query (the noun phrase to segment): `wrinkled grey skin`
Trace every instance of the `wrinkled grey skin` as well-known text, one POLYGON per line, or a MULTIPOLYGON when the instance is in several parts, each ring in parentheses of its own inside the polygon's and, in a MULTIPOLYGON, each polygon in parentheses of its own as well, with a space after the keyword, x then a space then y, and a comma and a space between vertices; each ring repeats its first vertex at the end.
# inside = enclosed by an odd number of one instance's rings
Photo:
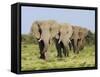
POLYGON ((58 30, 58 25, 57 27, 58 23, 57 25, 56 21, 52 20, 48 20, 46 21, 37 21, 33 22, 31 29, 31 34, 37 38, 39 44, 40 52, 40 58, 43 59, 47 59, 47 54, 46 56, 50 42, 55 35, 57 34, 58 30))
POLYGON ((71 39, 72 44, 74 53, 80 53, 78 52, 84 48, 86 36, 88 35, 88 30, 84 28, 78 26, 74 26, 72 27, 73 29, 73 33, 71 39))
POLYGON ((66 56, 64 57, 69 56, 69 47, 70 39, 72 35, 73 31, 72 28, 73 27, 69 24, 62 23, 64 24, 60 24, 59 28, 59 32, 55 38, 55 42, 58 55, 57 53, 58 58, 59 57, 62 57, 62 55, 66 56))

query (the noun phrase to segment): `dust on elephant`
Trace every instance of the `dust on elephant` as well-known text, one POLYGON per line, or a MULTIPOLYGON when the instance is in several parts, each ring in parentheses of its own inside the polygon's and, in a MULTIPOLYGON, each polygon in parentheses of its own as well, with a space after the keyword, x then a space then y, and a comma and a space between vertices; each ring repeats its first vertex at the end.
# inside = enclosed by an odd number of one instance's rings
POLYGON ((60 24, 59 33, 57 34, 55 42, 56 42, 56 46, 58 54, 57 55, 58 57, 62 57, 62 53, 64 56, 69 56, 69 47, 70 39, 72 35, 73 32, 72 27, 70 24, 62 23, 64 24, 60 24))
POLYGON ((40 52, 40 58, 43 59, 47 59, 47 54, 46 56, 48 48, 48 47, 50 43, 50 40, 56 35, 58 31, 57 22, 53 20, 45 20, 43 21, 37 21, 33 22, 31 29, 31 34, 37 38, 39 44, 40 52))
POLYGON ((85 39, 88 34, 88 30, 85 28, 83 28, 79 26, 75 26, 71 27, 73 28, 73 33, 71 39, 72 44, 74 53, 79 53, 80 50, 84 48, 85 40, 85 39))

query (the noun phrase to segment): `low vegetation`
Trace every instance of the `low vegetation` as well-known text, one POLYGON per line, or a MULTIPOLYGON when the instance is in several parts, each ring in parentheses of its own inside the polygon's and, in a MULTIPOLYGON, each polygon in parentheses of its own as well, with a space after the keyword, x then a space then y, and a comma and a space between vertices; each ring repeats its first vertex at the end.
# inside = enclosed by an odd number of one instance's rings
POLYGON ((84 48, 85 49, 81 51, 80 54, 74 54, 71 50, 70 52, 70 56, 65 58, 63 58, 61 59, 56 57, 57 54, 56 49, 54 45, 50 45, 47 56, 48 56, 48 58, 45 62, 45 60, 41 60, 39 57, 39 48, 37 44, 22 44, 22 48, 21 59, 21 69, 22 71, 29 70, 39 70, 48 69, 67 68, 72 68, 87 67, 91 67, 95 66, 95 49, 94 45, 87 46, 84 48))

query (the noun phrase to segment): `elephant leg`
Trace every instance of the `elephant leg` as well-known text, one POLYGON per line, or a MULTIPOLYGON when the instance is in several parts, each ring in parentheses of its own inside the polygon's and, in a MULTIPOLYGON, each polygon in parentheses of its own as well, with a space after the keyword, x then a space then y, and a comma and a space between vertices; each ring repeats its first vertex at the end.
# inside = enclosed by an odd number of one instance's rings
POLYGON ((48 47, 48 43, 47 43, 42 40, 39 42, 40 54, 40 58, 43 59, 47 59, 47 55, 46 55, 48 47))
POLYGON ((82 42, 83 42, 82 47, 83 50, 84 48, 86 41, 84 38, 82 42))
POLYGON ((77 40, 76 50, 76 54, 79 54, 80 44, 78 43, 81 43, 77 40))
POLYGON ((43 41, 40 41, 39 44, 40 54, 40 58, 43 59, 44 57, 43 51, 44 45, 43 41))
POLYGON ((72 46, 71 42, 69 42, 69 49, 72 50, 71 46, 72 46))
POLYGON ((44 59, 47 59, 47 52, 49 43, 45 41, 44 42, 44 48, 43 49, 44 59))
POLYGON ((81 50, 82 44, 82 40, 80 38, 78 41, 78 49, 81 50))
POLYGON ((55 44, 57 51, 57 57, 61 57, 60 58, 62 57, 61 48, 61 44, 58 44, 58 39, 55 39, 55 44))
POLYGON ((65 57, 68 56, 69 56, 69 52, 68 47, 64 46, 63 51, 63 53, 65 57))
MULTIPOLYGON (((63 52, 64 46, 62 42, 62 40, 59 45, 60 51, 60 57, 62 57, 64 53, 63 52)), ((65 54, 66 54, 66 53, 65 52, 65 54)))
POLYGON ((80 41, 80 44, 79 47, 80 45, 79 50, 83 50, 85 44, 85 40, 84 39, 80 41))
POLYGON ((62 57, 61 45, 57 45, 56 47, 57 49, 57 53, 58 51, 57 57, 63 58, 62 57))
POLYGON ((72 40, 73 42, 73 49, 74 53, 78 54, 79 53, 78 48, 78 39, 74 39, 72 40))
POLYGON ((74 54, 76 51, 74 43, 74 39, 71 40, 71 41, 73 49, 74 54))
POLYGON ((74 49, 74 42, 72 38, 71 43, 71 45, 73 49, 73 51, 75 54, 74 49))
POLYGON ((78 53, 77 51, 78 54, 82 46, 82 40, 80 39, 78 39, 77 44, 77 49, 78 53))
POLYGON ((68 56, 69 56, 69 51, 67 42, 64 42, 63 40, 63 53, 65 57, 68 56))

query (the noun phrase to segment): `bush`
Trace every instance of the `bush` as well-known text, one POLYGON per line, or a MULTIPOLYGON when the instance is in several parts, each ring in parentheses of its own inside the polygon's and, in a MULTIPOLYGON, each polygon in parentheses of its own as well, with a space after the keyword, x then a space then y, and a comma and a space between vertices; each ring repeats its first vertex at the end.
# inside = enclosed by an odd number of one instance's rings
POLYGON ((95 43, 95 33, 92 33, 90 30, 87 37, 86 36, 86 41, 88 45, 96 44, 95 43))
POLYGON ((24 34, 23 34, 21 38, 23 39, 21 39, 22 43, 29 44, 33 43, 36 44, 38 43, 36 38, 33 36, 26 34, 28 35, 24 34))

